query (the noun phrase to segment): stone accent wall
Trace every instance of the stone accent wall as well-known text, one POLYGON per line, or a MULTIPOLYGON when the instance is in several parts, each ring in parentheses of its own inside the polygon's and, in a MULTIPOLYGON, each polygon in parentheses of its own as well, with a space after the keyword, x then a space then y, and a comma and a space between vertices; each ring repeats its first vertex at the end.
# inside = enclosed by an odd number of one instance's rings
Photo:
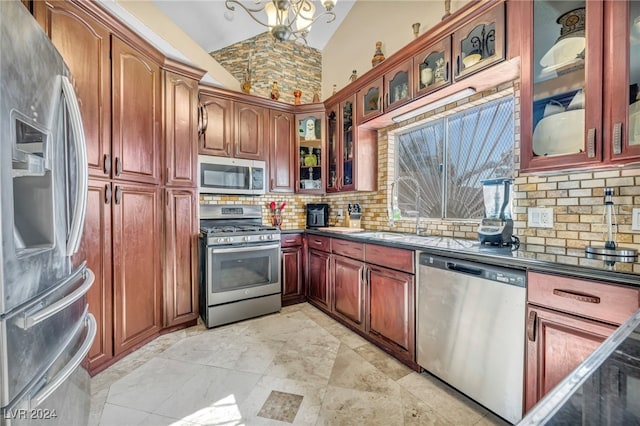
POLYGON ((273 81, 277 81, 281 95, 278 101, 294 104, 293 91, 297 88, 302 91, 301 103, 312 103, 314 91, 321 93, 321 86, 322 56, 320 51, 302 44, 290 41, 284 42, 277 42, 268 31, 257 36, 210 53, 213 58, 238 79, 238 92, 244 78, 250 54, 252 59, 252 82, 251 94, 262 97, 269 98, 273 81))

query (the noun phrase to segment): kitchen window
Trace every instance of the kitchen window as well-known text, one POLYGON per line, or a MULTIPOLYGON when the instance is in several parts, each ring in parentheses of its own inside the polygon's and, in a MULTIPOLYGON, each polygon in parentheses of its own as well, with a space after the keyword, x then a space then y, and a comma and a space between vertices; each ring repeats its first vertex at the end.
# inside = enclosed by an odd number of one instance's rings
POLYGON ((396 135, 396 154, 395 177, 397 188, 397 199, 393 203, 398 206, 402 217, 413 217, 417 214, 424 218, 479 219, 484 216, 482 180, 500 177, 512 177, 514 168, 514 97, 511 95, 438 118, 396 135))

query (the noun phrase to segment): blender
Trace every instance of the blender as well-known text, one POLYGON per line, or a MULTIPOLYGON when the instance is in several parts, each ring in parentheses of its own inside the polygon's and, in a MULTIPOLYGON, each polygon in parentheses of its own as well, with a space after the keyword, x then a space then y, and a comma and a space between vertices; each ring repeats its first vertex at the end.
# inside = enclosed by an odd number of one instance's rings
POLYGON ((485 215, 478 229, 478 237, 481 244, 488 244, 502 246, 511 244, 513 239, 513 225, 511 205, 512 203, 511 194, 511 187, 513 180, 509 178, 496 178, 482 181, 483 189, 485 215))

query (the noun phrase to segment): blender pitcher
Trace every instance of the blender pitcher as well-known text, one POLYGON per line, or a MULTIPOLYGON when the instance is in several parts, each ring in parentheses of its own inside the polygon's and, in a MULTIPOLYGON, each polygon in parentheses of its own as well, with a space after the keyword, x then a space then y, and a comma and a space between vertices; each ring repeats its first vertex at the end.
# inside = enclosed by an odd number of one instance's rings
POLYGON ((478 237, 481 243, 486 243, 494 245, 508 245, 512 243, 513 230, 512 209, 512 194, 511 187, 513 180, 509 178, 495 178, 497 179, 482 180, 483 188, 485 215, 478 229, 478 237))

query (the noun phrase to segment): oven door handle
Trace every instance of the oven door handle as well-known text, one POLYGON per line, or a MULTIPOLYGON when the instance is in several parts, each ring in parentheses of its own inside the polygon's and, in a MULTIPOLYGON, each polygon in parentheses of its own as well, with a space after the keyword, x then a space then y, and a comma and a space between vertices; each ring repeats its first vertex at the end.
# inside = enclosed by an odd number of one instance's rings
POLYGON ((229 252, 235 253, 240 252, 259 251, 263 251, 275 249, 279 249, 281 244, 269 244, 267 245, 257 245, 237 247, 230 247, 220 248, 210 247, 209 249, 213 254, 222 253, 231 253, 229 252))

